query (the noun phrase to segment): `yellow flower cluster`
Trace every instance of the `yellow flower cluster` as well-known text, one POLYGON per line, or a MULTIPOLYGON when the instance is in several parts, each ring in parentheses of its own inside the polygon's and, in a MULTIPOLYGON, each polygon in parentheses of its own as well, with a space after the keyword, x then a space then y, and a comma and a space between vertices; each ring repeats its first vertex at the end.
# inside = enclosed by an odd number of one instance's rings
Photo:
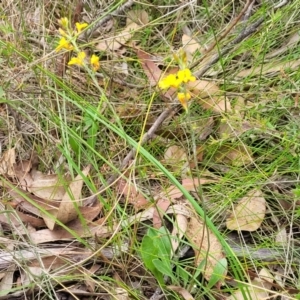
POLYGON ((177 94, 177 97, 180 102, 185 109, 186 111, 187 109, 187 101, 191 99, 191 95, 187 90, 186 92, 186 87, 185 85, 186 83, 195 81, 196 79, 188 68, 185 68, 180 70, 175 74, 171 74, 159 81, 159 86, 162 90, 163 89, 175 88, 179 90, 177 94))
MULTIPOLYGON (((76 57, 72 57, 68 64, 69 65, 74 65, 83 66, 86 57, 86 53, 82 51, 79 51, 76 45, 76 40, 79 35, 88 25, 87 23, 80 23, 78 22, 75 24, 76 30, 72 30, 69 22, 68 18, 64 17, 59 20, 60 27, 59 32, 61 36, 58 45, 55 50, 57 52, 64 49, 69 51, 74 50, 78 53, 76 57)), ((93 71, 97 71, 100 67, 99 57, 97 55, 93 54, 90 59, 90 64, 93 71)))
POLYGON ((74 49, 74 47, 71 42, 73 40, 75 41, 78 36, 88 25, 87 23, 78 23, 78 21, 75 25, 76 29, 74 32, 70 27, 70 26, 68 18, 64 17, 60 19, 59 23, 61 27, 60 29, 59 27, 59 32, 61 36, 59 43, 55 50, 58 52, 59 51, 63 49, 65 49, 69 51, 74 49))
POLYGON ((192 74, 190 70, 186 68, 187 69, 179 70, 175 76, 175 74, 171 74, 162 79, 159 83, 159 87, 163 89, 167 89, 171 87, 178 88, 182 83, 186 83, 191 81, 195 81, 196 79, 192 74))
MULTIPOLYGON (((82 51, 77 54, 77 57, 72 57, 70 61, 69 60, 68 65, 75 65, 82 66, 84 65, 84 61, 86 57, 86 53, 82 51)), ((90 59, 90 63, 93 70, 93 71, 97 71, 100 67, 99 57, 94 54, 93 54, 90 59)))

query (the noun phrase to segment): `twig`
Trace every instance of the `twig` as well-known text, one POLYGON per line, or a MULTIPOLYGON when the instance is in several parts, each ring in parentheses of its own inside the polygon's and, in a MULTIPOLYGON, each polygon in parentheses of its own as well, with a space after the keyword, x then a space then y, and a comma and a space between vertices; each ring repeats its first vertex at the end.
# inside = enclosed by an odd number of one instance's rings
MULTIPOLYGON (((234 253, 238 258, 242 258, 254 260, 258 260, 264 262, 286 262, 287 258, 284 249, 280 248, 276 249, 277 248, 266 248, 256 249, 253 247, 245 245, 245 246, 238 245, 227 240, 226 240, 229 245, 234 253)), ((293 261, 295 264, 299 264, 299 258, 294 258, 293 261)))
POLYGON ((223 39, 225 38, 232 29, 238 22, 247 11, 250 5, 252 6, 255 1, 256 0, 248 0, 244 8, 243 9, 235 19, 228 27, 222 35, 212 43, 212 45, 205 51, 209 52, 223 39))
POLYGON ((281 7, 286 5, 289 1, 290 0, 284 0, 282 1, 275 6, 274 5, 274 9, 276 9, 281 8, 281 7))
POLYGON ((249 17, 250 19, 251 12, 253 8, 253 6, 255 2, 254 0, 249 6, 247 9, 247 11, 245 13, 242 21, 244 22, 248 21, 249 17))
MULTIPOLYGON (((219 54, 214 56, 210 62, 202 69, 198 72, 195 73, 195 76, 201 76, 210 69, 212 65, 216 63, 220 58, 223 55, 227 54, 232 48, 232 47, 240 42, 248 36, 257 30, 258 26, 264 21, 264 18, 260 18, 259 20, 254 23, 245 30, 231 43, 219 54)), ((166 118, 174 113, 179 106, 169 108, 162 112, 160 116, 159 116, 151 127, 145 134, 142 139, 141 144, 143 144, 152 138, 157 130, 165 120, 166 118)), ((85 205, 89 205, 97 200, 97 195, 102 192, 117 179, 118 175, 117 172, 109 177, 105 184, 100 187, 97 193, 89 197, 85 201, 85 205)), ((136 153, 136 149, 132 148, 131 150, 124 159, 119 168, 119 172, 123 170, 136 153)))
POLYGON ((242 41, 247 37, 256 31, 259 26, 263 23, 264 19, 264 17, 262 17, 252 24, 247 28, 241 32, 241 34, 219 53, 214 55, 210 61, 203 68, 198 71, 194 72, 194 75, 199 78, 200 77, 204 75, 212 66, 213 65, 218 62, 220 58, 230 52, 231 49, 242 41))
POLYGON ((92 35, 95 30, 96 30, 101 26, 112 18, 112 15, 116 15, 119 14, 129 8, 134 4, 134 2, 133 0, 129 0, 122 5, 117 8, 112 14, 106 16, 94 25, 91 29, 87 30, 85 34, 83 39, 86 40, 87 40, 88 37, 92 35))
POLYGON ((229 24, 227 28, 223 34, 219 37, 210 45, 206 51, 205 55, 193 63, 191 64, 190 68, 192 69, 195 67, 202 61, 207 57, 208 53, 212 51, 217 44, 228 35, 228 34, 232 29, 238 22, 242 17, 245 13, 246 15, 249 8, 250 6, 251 8, 254 2, 253 0, 248 0, 244 8, 234 20, 231 24, 229 24))
MULTIPOLYGON (((175 112, 177 111, 177 109, 181 106, 177 105, 175 107, 173 106, 163 111, 150 128, 144 135, 140 143, 141 145, 152 139, 155 133, 164 121, 175 112)), ((104 185, 102 185, 99 189, 97 193, 85 199, 85 205, 89 205, 93 203, 97 200, 97 195, 101 193, 103 191, 116 180, 119 175, 120 174, 116 173, 112 175, 111 175, 104 185)), ((122 162, 119 168, 121 172, 128 164, 130 160, 134 157, 136 153, 136 149, 132 148, 122 162)))

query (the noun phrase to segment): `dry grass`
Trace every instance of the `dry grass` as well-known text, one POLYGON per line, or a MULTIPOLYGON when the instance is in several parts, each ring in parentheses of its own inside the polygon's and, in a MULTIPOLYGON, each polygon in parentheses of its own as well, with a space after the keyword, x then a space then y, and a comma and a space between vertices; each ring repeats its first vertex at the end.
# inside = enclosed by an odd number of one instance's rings
MULTIPOLYGON (((168 285, 177 285, 197 299, 226 299, 243 285, 254 286, 260 279, 259 271, 267 269, 272 275, 272 285, 265 288, 277 299, 294 299, 298 297, 299 175, 299 111, 298 103, 299 58, 297 30, 300 4, 298 0, 276 9, 271 1, 264 3, 221 1, 206 3, 167 1, 81 1, 53 1, 13 1, 3 0, 1 4, 0 39, 0 106, 1 176, 2 180, 0 221, 2 229, 0 260, 0 299, 20 298, 65 299, 178 299, 187 295, 167 288, 168 285), (174 161, 166 160, 165 151, 175 145, 184 150, 190 169, 188 176, 208 181, 194 189, 185 186, 202 210, 212 235, 228 242, 237 258, 228 257, 227 277, 221 279, 223 285, 211 284, 194 264, 195 249, 187 237, 180 238, 180 249, 187 245, 190 251, 182 258, 172 257, 173 276, 160 283, 156 272, 150 272, 141 253, 141 241, 153 225, 152 218, 137 213, 149 213, 149 207, 137 207, 136 199, 148 200, 154 208, 168 188, 186 177, 178 156, 174 161), (21 179, 15 174, 7 174, 5 152, 15 148, 17 162, 34 161, 32 165, 45 175, 57 174, 64 179, 67 173, 72 182, 86 165, 91 165, 91 172, 85 178, 81 198, 97 201, 84 202, 86 207, 78 212, 79 227, 57 223, 65 229, 54 229, 54 234, 64 235, 41 242, 35 241, 33 232, 42 232, 47 227, 33 222, 43 222, 45 215, 51 220, 52 211, 39 204, 31 193, 25 196, 21 179), (211 101, 198 92, 191 103, 188 114, 179 106, 176 98, 168 98, 151 83, 137 49, 145 51, 160 71, 167 72, 178 67, 172 56, 182 47, 182 33, 190 36, 201 45, 190 64, 195 75, 210 66, 200 79, 216 85, 218 94, 226 98, 227 109, 203 109, 203 101, 211 101), (93 24, 77 42, 89 55, 95 53, 100 56, 101 68, 96 74, 83 68, 66 66, 72 54, 54 51, 59 39, 58 20, 62 17, 93 24), (225 222, 238 201, 254 188, 260 190, 266 202, 266 213, 262 224, 253 232, 228 231, 225 222), (134 34, 114 51, 98 51, 99 43, 113 40, 126 26, 129 10, 140 16, 140 9, 147 12, 149 20, 135 30, 134 34), (164 111, 169 111, 168 117, 145 144, 141 146, 141 139, 164 111), (263 17, 264 21, 245 39, 233 44, 236 38, 263 17), (43 214, 37 217, 23 205, 27 202, 43 214), (129 192, 119 183, 121 179, 132 184, 129 192), (138 149, 123 166, 125 158, 132 148, 138 149), (242 148, 242 154, 234 155, 231 150, 242 148), (240 12, 247 7, 247 14, 238 18, 240 12), (293 34, 296 42, 286 46, 293 34), (15 194, 10 191, 12 187, 20 188, 15 194), (125 3, 129 7, 124 11, 120 10, 125 3), (218 58, 216 63, 209 65, 214 57, 218 58)), ((163 225, 171 232, 177 225, 176 213, 163 216, 163 225)), ((186 205, 191 211, 190 198, 183 196, 171 204, 186 205)), ((259 294, 246 287, 249 299, 259 294)))

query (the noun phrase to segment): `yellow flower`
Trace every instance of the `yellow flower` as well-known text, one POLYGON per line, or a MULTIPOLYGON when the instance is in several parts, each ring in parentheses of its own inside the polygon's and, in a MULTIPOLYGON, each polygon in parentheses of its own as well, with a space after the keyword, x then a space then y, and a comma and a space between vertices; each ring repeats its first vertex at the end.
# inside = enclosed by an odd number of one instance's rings
POLYGON ((78 57, 72 57, 72 58, 68 63, 68 65, 77 65, 82 66, 84 63, 84 59, 86 56, 85 52, 79 52, 77 56, 78 57))
POLYGON ((83 29, 84 29, 89 25, 86 23, 79 23, 77 21, 75 25, 78 33, 79 35, 81 33, 83 29))
POLYGON ((186 92, 186 93, 179 92, 177 95, 177 97, 181 104, 187 112, 188 107, 187 109, 187 101, 191 99, 191 97, 190 93, 186 92))
POLYGON ((94 54, 93 54, 90 59, 90 62, 92 66, 92 69, 95 71, 97 71, 100 67, 99 57, 94 54))
POLYGON ((178 80, 182 83, 182 82, 186 83, 190 81, 195 81, 196 79, 192 74, 190 70, 186 68, 186 69, 179 70, 177 73, 178 80))
POLYGON ((162 89, 167 89, 171 87, 178 88, 181 83, 178 79, 176 75, 172 74, 171 74, 159 81, 159 87, 162 89))
POLYGON ((62 28, 67 29, 69 22, 67 17, 64 17, 59 20, 59 24, 60 24, 62 28))
POLYGON ((159 87, 162 89, 167 89, 171 87, 178 88, 182 83, 186 83, 190 81, 195 81, 196 79, 192 74, 190 70, 186 68, 186 69, 179 70, 175 76, 175 74, 171 74, 159 81, 159 87))
POLYGON ((63 49, 70 50, 74 49, 73 48, 72 44, 68 41, 67 41, 65 37, 62 37, 60 40, 58 45, 55 50, 57 52, 63 49))

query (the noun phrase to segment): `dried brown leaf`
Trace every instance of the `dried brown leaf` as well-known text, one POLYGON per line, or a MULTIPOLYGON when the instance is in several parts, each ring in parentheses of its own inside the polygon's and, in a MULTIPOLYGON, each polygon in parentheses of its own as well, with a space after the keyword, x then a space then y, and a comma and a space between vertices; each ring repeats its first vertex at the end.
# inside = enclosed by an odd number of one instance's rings
POLYGON ((193 296, 185 289, 181 287, 177 286, 175 286, 169 285, 171 286, 167 286, 167 288, 176 292, 182 296, 184 298, 182 299, 189 300, 194 300, 193 296))
POLYGON ((93 264, 90 268, 85 271, 87 271, 86 274, 88 275, 86 279, 85 280, 85 285, 87 286, 87 290, 91 292, 95 292, 96 283, 94 279, 92 279, 92 277, 101 267, 102 269, 102 265, 98 264, 93 264))
POLYGON ((22 189, 27 190, 27 187, 31 185, 33 180, 30 174, 30 173, 32 166, 32 160, 24 160, 14 165, 14 172, 19 182, 19 185, 22 189))
POLYGON ((183 214, 179 214, 177 209, 175 214, 175 218, 176 222, 174 223, 177 224, 173 227, 172 234, 171 234, 173 238, 171 238, 172 248, 173 253, 176 253, 177 248, 178 250, 179 245, 182 240, 182 238, 186 232, 188 224, 188 218, 187 216, 183 214))
POLYGON ((175 172, 180 172, 182 178, 187 176, 188 173, 190 173, 189 163, 188 162, 188 158, 185 150, 181 147, 177 145, 173 145, 169 147, 165 150, 164 156, 164 160, 166 164, 168 164, 171 169, 175 172))
POLYGON ((59 205, 58 210, 53 211, 51 218, 47 214, 43 214, 43 218, 48 228, 52 230, 55 226, 57 220, 64 224, 66 224, 76 218, 78 214, 78 209, 81 205, 81 202, 79 200, 81 197, 81 192, 83 185, 83 176, 87 176, 90 170, 90 165, 82 170, 82 174, 78 174, 76 178, 70 184, 67 191, 65 192, 59 205))
POLYGON ((23 210, 35 215, 39 217, 41 217, 41 209, 50 210, 57 210, 58 206, 59 206, 59 202, 49 200, 45 200, 20 189, 17 187, 11 188, 11 185, 6 184, 5 186, 8 190, 8 192, 11 196, 14 199, 12 205, 17 206, 23 210))
POLYGON ((217 85, 212 82, 207 81, 203 80, 197 80, 187 84, 193 95, 193 97, 199 99, 200 104, 206 109, 210 109, 217 113, 221 113, 228 112, 232 111, 231 105, 228 99, 224 96, 222 92, 217 85))
MULTIPOLYGON (((201 185, 217 182, 218 180, 213 174, 211 178, 203 178, 197 179, 199 178, 186 178, 182 180, 182 186, 188 191, 196 191, 198 186, 201 185)), ((181 197, 183 195, 181 191, 176 187, 174 186, 170 186, 163 194, 171 201, 181 197)), ((204 176, 206 175, 204 174, 203 174, 204 176)))
MULTIPOLYGON (((30 267, 34 267, 43 266, 44 269, 53 270, 58 269, 62 270, 63 269, 67 269, 67 267, 69 267, 75 263, 72 261, 67 260, 65 256, 60 257, 56 255, 47 254, 52 256, 39 257, 38 259, 34 259, 30 261, 28 261, 27 265, 30 267)), ((74 271, 74 270, 75 269, 71 270, 74 271)), ((73 255, 75 254, 74 252, 73 255)))
MULTIPOLYGON (((28 180, 26 180, 27 184, 27 189, 32 193, 38 197, 49 200, 61 200, 66 192, 66 188, 68 184, 66 179, 62 178, 62 177, 55 174, 48 175, 36 170, 32 170, 31 173, 32 182, 28 186, 28 180)), ((29 178, 27 173, 25 180, 29 178)))
POLYGON ((35 228, 46 226, 43 220, 34 216, 31 214, 27 214, 23 212, 16 210, 8 204, 4 205, 0 204, 0 223, 3 224, 16 228, 18 227, 25 228, 25 225, 29 224, 35 228))
MULTIPOLYGON (((195 217, 191 217, 188 226, 186 234, 187 239, 189 240, 195 252, 195 265, 197 268, 201 262, 206 261, 206 266, 204 272, 204 276, 208 282, 213 274, 215 267, 219 261, 225 257, 221 244, 217 238, 201 219, 197 216, 195 217)), ((225 278, 226 274, 223 274, 225 278)))
POLYGON ((137 49, 137 56, 139 59, 143 69, 147 77, 148 77, 150 86, 156 86, 160 78, 161 78, 162 72, 159 68, 154 62, 153 60, 153 56, 146 52, 140 49, 137 49))
POLYGON ((266 210, 266 202, 261 191, 256 189, 253 189, 246 194, 237 204, 235 208, 232 210, 231 215, 227 218, 226 223, 228 230, 249 231, 254 231, 258 229, 263 221, 265 216, 266 210))
MULTIPOLYGON (((155 210, 155 208, 153 207, 151 207, 144 210, 143 211, 136 214, 123 221, 122 222, 122 227, 126 227, 134 224, 137 222, 142 222, 150 219, 153 218, 153 214, 155 210)), ((96 223, 98 222, 93 222, 96 223)))
POLYGON ((43 219, 39 218, 36 217, 29 214, 26 214, 22 212, 18 211, 16 211, 16 215, 17 214, 19 219, 24 223, 22 224, 29 224, 33 227, 36 228, 45 227, 45 223, 43 219))
MULTIPOLYGON (((110 226, 87 224, 82 224, 82 220, 77 219, 70 222, 66 225, 70 231, 81 237, 90 237, 94 236, 101 237, 106 237, 112 234, 117 228, 116 226, 110 226)), ((71 240, 75 238, 73 234, 61 227, 53 230, 46 229, 40 230, 30 234, 30 238, 33 243, 37 244, 50 242, 54 241, 65 240, 71 240)))
POLYGON ((145 10, 137 9, 135 10, 131 10, 127 12, 126 26, 127 25, 129 25, 131 23, 135 23, 141 25, 145 25, 149 23, 149 18, 148 14, 145 10))
POLYGON ((235 118, 229 118, 223 119, 223 120, 218 129, 218 133, 220 138, 224 139, 225 138, 236 138, 240 136, 244 133, 248 131, 258 127, 258 124, 254 124, 249 122, 249 121, 234 117, 235 118))
POLYGON ((162 225, 162 219, 164 214, 167 210, 171 204, 170 200, 165 198, 161 198, 157 201, 156 206, 156 208, 153 214, 153 218, 152 220, 154 229, 155 228, 160 228, 162 225))
POLYGON ((41 277, 44 272, 44 267, 38 266, 40 267, 35 267, 26 266, 26 271, 24 270, 22 270, 20 274, 21 276, 21 281, 23 286, 25 287, 36 282, 37 278, 41 277))
MULTIPOLYGON (((206 140, 208 136, 212 133, 214 129, 215 121, 214 117, 204 118, 206 119, 201 118, 193 121, 193 133, 197 138, 197 140, 202 141, 206 140)), ((204 146, 201 145, 197 146, 197 149, 203 149, 203 147, 204 146)))
POLYGON ((15 176, 14 165, 16 162, 15 148, 11 148, 3 153, 3 154, 0 161, 0 174, 2 175, 6 175, 11 177, 15 176))
POLYGON ((284 246, 288 244, 288 240, 289 238, 285 227, 282 227, 277 233, 275 239, 275 243, 278 244, 282 244, 280 245, 284 246))
POLYGON ((185 151, 182 147, 175 145, 173 145, 169 147, 165 150, 164 157, 166 163, 171 164, 177 163, 181 161, 187 161, 187 156, 185 151))
POLYGON ((109 50, 111 51, 115 51, 121 48, 124 44, 131 39, 135 31, 139 29, 141 26, 135 23, 131 23, 125 27, 119 34, 112 38, 107 39, 102 41, 96 45, 96 49, 100 51, 105 51, 109 50))
POLYGON ((5 275, 2 279, 0 283, 0 296, 4 296, 8 295, 11 291, 13 287, 14 277, 14 272, 16 268, 16 265, 14 264, 10 266, 7 268, 5 275))
MULTIPOLYGON (((150 86, 156 86, 161 78, 166 76, 172 73, 175 73, 179 70, 175 69, 171 70, 173 72, 162 72, 162 70, 154 63, 153 56, 150 54, 138 48, 136 49, 137 55, 141 63, 143 69, 149 81, 150 86)), ((166 91, 163 91, 162 94, 163 97, 168 100, 173 98, 176 92, 176 89, 172 88, 171 88, 166 91)))
POLYGON ((118 181, 117 186, 118 194, 120 194, 126 197, 126 202, 132 204, 134 207, 136 211, 148 207, 150 203, 149 202, 143 195, 139 190, 137 190, 136 186, 128 181, 122 179, 118 181))
POLYGON ((227 144, 219 148, 214 157, 215 157, 216 162, 240 167, 241 166, 245 166, 250 164, 254 162, 251 149, 246 145, 242 144, 234 145, 227 144))
MULTIPOLYGON (((190 217, 190 212, 186 207, 181 204, 175 204, 171 206, 170 207, 171 203, 169 199, 159 199, 159 200, 154 210, 153 217, 153 226, 156 228, 160 228, 162 225, 162 219, 164 214, 171 214, 177 216, 183 216, 186 218, 190 217)), ((178 224, 181 224, 181 221, 178 221, 178 224)), ((186 221, 182 220, 183 224, 186 221)), ((184 224, 182 228, 185 228, 184 224)), ((179 228, 175 229, 173 230, 177 230, 179 228)))
MULTIPOLYGON (((249 281, 247 292, 247 295, 248 299, 259 299, 257 300, 270 299, 269 295, 271 291, 273 279, 274 278, 271 274, 266 268, 262 268, 260 272, 259 273, 259 277, 249 281)), ((234 294, 226 298, 228 300, 245 300, 244 295, 241 290, 237 290, 234 294)))
POLYGON ((243 77, 261 75, 265 75, 267 74, 280 72, 280 71, 285 69, 296 70, 297 68, 300 64, 300 60, 295 60, 293 61, 284 62, 280 61, 274 61, 270 63, 265 64, 261 66, 249 69, 244 70, 238 73, 237 76, 239 77, 243 77))
POLYGON ((122 288, 116 286, 113 290, 114 290, 113 297, 113 299, 120 300, 130 300, 128 292, 126 289, 122 288))
POLYGON ((182 42, 183 48, 187 56, 187 59, 190 64, 193 60, 193 58, 194 54, 198 51, 200 53, 204 54, 206 51, 195 39, 185 34, 183 34, 182 38, 182 42))

